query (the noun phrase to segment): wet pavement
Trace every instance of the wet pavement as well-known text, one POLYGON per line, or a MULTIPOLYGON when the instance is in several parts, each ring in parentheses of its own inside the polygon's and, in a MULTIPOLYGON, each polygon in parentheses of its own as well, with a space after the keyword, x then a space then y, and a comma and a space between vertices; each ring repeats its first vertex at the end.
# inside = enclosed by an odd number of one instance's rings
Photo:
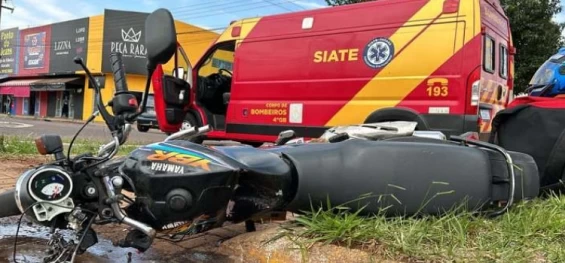
MULTIPOLYGON (((23 221, 18 232, 18 234, 15 258, 17 262, 42 262, 43 257, 46 255, 47 243, 49 236, 49 228, 32 225, 26 220, 21 220, 23 221)), ((17 229, 17 224, 19 217, 12 217, 8 218, 0 219, 0 262, 14 262, 14 243, 16 240, 15 236, 17 229)), ((101 262, 110 262, 108 256, 115 257, 117 262, 127 262, 127 254, 124 261, 118 259, 124 255, 113 255, 106 249, 100 249, 104 247, 104 240, 101 240, 102 246, 86 253, 80 257, 79 262, 91 262, 96 263, 101 262)))
MULTIPOLYGON (((120 227, 115 226, 106 230, 102 229, 98 236, 98 243, 91 247, 83 254, 77 257, 75 262, 109 263, 112 262, 189 262, 236 262, 233 258, 220 252, 221 249, 217 246, 219 240, 226 237, 216 237, 211 240, 204 237, 200 237, 193 240, 188 240, 179 244, 174 244, 159 240, 155 241, 153 246, 149 250, 144 253, 140 253, 136 249, 128 248, 121 248, 113 245, 114 240, 105 235, 109 233, 113 233, 117 239, 118 235, 125 236, 126 232, 120 231, 120 227), (186 248, 186 246, 192 246, 192 248, 186 248)), ((42 258, 46 255, 47 243, 50 236, 49 228, 30 224, 24 217, 18 234, 16 256, 16 262, 42 262, 42 258)), ((14 263, 13 256, 15 237, 19 217, 12 217, 0 219, 0 262, 10 262, 14 263)), ((60 232, 68 239, 72 234, 68 229, 60 232)), ((234 234, 240 234, 237 230, 234 234)))

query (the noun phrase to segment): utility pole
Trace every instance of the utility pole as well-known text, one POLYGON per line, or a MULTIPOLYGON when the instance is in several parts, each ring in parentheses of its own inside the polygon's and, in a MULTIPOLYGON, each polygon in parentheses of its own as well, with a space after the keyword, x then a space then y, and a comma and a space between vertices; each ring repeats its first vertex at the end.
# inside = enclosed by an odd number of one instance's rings
MULTIPOLYGON (((1 15, 2 9, 7 9, 11 11, 12 14, 14 10, 14 8, 13 7, 9 7, 4 5, 3 3, 7 2, 7 0, 1 1, 3 0, 0 0, 0 25, 1 23, 1 15)), ((1 26, 0 28, 1 30, 1 26)))

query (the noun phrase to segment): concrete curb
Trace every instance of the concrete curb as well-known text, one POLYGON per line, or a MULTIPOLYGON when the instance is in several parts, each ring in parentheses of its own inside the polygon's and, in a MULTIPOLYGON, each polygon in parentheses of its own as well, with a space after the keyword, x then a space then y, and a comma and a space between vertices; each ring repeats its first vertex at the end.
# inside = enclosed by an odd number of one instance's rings
POLYGON ((10 119, 33 120, 40 121, 53 122, 70 123, 81 124, 85 122, 84 120, 72 119, 56 118, 48 117, 50 118, 44 117, 26 116, 18 115, 14 115, 0 114, 0 119, 10 119))

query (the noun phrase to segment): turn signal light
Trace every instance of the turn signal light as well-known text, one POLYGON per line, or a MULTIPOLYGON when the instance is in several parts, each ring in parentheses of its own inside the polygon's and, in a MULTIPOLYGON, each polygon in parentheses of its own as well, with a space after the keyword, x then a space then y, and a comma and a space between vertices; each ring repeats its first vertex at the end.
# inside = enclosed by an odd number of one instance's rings
POLYGON ((38 152, 42 155, 48 155, 47 150, 42 137, 39 137, 35 139, 35 144, 38 152))

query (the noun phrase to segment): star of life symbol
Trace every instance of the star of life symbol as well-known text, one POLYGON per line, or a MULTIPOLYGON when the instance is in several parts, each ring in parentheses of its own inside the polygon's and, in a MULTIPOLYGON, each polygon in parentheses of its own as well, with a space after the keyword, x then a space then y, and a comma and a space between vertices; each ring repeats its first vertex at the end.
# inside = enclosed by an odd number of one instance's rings
POLYGON ((369 67, 374 68, 380 68, 386 66, 392 59, 394 55, 394 47, 393 43, 389 40, 385 38, 376 38, 371 41, 365 48, 364 53, 364 61, 369 67))
POLYGON ((128 42, 135 42, 135 43, 139 42, 139 41, 141 37, 141 30, 137 32, 134 31, 133 28, 130 28, 127 32, 122 29, 121 30, 121 34, 123 41, 128 42))

